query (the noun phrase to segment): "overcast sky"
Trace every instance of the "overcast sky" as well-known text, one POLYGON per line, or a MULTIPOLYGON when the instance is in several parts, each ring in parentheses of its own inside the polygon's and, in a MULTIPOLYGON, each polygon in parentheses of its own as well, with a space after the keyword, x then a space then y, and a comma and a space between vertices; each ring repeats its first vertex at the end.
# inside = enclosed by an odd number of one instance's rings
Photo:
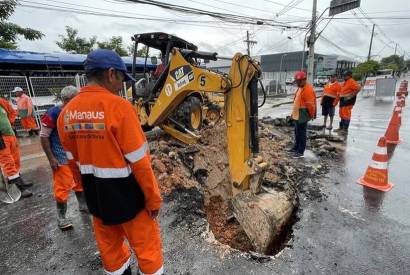
MULTIPOLYGON (((81 37, 97 36, 98 40, 104 40, 114 35, 123 37, 128 45, 131 35, 144 32, 159 31, 172 33, 198 45, 201 50, 216 51, 222 55, 231 55, 238 51, 244 52, 246 48, 244 41, 247 29, 251 34, 251 38, 258 42, 252 49, 252 54, 262 54, 302 50, 305 32, 297 30, 285 30, 277 27, 240 25, 232 25, 218 21, 218 23, 187 23, 177 22, 169 23, 136 19, 114 18, 68 12, 53 11, 19 6, 11 18, 11 22, 40 30, 46 35, 41 41, 23 41, 19 43, 20 49, 47 52, 57 52, 61 51, 55 43, 59 39, 57 35, 65 33, 65 25, 71 26, 78 29, 81 37)), ((304 26, 311 16, 312 0, 198 0, 192 1, 172 0, 160 0, 164 2, 193 7, 206 10, 271 19, 284 22, 295 21, 292 25, 304 26), (296 7, 285 13, 280 14, 283 6, 293 2, 300 2, 296 7)), ((352 20, 341 20, 333 19, 322 33, 323 39, 318 40, 316 49, 318 53, 343 55, 353 58, 364 58, 368 52, 372 23, 368 19, 356 19, 352 20)), ((151 6, 111 0, 29 0, 20 2, 21 4, 39 6, 39 3, 84 10, 91 10, 103 13, 112 13, 125 15, 130 17, 161 18, 189 21, 217 21, 209 17, 178 13, 151 6)), ((410 52, 410 19, 392 20, 372 19, 377 24, 372 53, 377 59, 394 53, 394 42, 399 43, 398 54, 406 53, 408 59, 410 52)), ((370 17, 405 17, 410 18, 410 0, 361 0, 361 9, 370 17)), ((329 4, 331 0, 318 0, 318 14, 322 12, 329 4)), ((355 17, 354 13, 349 11, 335 17, 355 17)), ((318 25, 319 32, 329 20, 325 20, 318 25)), ((360 10, 354 10, 359 17, 364 17, 360 10)))

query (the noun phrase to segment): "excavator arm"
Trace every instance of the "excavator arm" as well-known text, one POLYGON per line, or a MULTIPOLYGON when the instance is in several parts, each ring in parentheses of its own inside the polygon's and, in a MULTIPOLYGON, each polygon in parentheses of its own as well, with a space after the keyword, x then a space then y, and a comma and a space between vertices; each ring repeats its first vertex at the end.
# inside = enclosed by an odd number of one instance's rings
POLYGON ((260 192, 260 181, 267 165, 259 155, 258 137, 257 90, 257 79, 260 72, 259 66, 247 56, 239 53, 233 57, 229 75, 227 76, 194 66, 187 61, 183 55, 195 53, 186 51, 182 53, 174 47, 169 65, 168 74, 157 99, 150 111, 147 121, 150 126, 158 125, 173 136, 185 142, 195 140, 199 137, 194 133, 178 128, 177 122, 170 120, 170 115, 187 96, 193 91, 199 91, 211 93, 225 93, 225 110, 227 130, 228 154, 233 196, 244 190, 251 190, 255 193, 260 192))
POLYGON ((278 191, 261 188, 261 181, 267 166, 259 154, 258 133, 258 105, 257 82, 260 71, 259 66, 248 56, 238 53, 232 59, 232 64, 228 75, 217 73, 197 66, 193 60, 199 58, 216 60, 216 53, 197 52, 195 48, 187 49, 185 46, 171 49, 169 62, 153 88, 148 99, 139 99, 136 106, 142 125, 150 127, 159 126, 172 136, 188 144, 194 144, 199 138, 197 133, 188 129, 185 125, 176 120, 173 115, 193 92, 224 93, 225 120, 227 128, 227 145, 230 173, 230 184, 233 195, 230 199, 234 215, 254 245, 255 250, 262 253, 268 253, 293 212, 293 202, 285 195, 278 191))

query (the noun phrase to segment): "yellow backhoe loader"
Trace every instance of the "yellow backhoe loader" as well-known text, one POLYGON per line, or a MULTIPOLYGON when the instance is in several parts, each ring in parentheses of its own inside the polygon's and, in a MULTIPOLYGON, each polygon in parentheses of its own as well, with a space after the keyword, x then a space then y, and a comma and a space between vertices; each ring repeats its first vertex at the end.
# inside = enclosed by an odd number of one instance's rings
POLYGON ((166 43, 168 51, 164 52, 164 68, 163 72, 144 98, 139 96, 137 89, 133 85, 133 93, 135 106, 142 124, 146 127, 159 126, 174 137, 187 143, 194 143, 199 137, 197 133, 188 128, 180 121, 175 118, 175 111, 197 91, 204 93, 224 93, 224 100, 225 118, 227 129, 227 144, 234 214, 259 252, 267 252, 276 235, 278 219, 285 218, 283 213, 277 213, 275 204, 277 203, 278 197, 271 193, 261 191, 261 183, 267 165, 263 160, 259 152, 258 137, 258 98, 257 89, 260 66, 248 56, 237 53, 232 59, 232 64, 228 75, 214 72, 198 66, 197 59, 214 60, 218 59, 216 53, 201 52, 171 35, 163 33, 149 33, 147 34, 138 34, 133 37, 136 52, 141 41, 160 44, 166 43))

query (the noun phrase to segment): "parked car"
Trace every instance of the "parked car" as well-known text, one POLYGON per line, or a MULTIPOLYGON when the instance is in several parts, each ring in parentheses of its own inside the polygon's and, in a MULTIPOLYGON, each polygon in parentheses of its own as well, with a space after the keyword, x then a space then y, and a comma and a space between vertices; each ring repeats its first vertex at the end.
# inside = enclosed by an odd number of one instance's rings
POLYGON ((326 85, 326 84, 328 81, 328 77, 324 76, 318 76, 315 80, 314 78, 313 85, 316 86, 322 86, 326 85))

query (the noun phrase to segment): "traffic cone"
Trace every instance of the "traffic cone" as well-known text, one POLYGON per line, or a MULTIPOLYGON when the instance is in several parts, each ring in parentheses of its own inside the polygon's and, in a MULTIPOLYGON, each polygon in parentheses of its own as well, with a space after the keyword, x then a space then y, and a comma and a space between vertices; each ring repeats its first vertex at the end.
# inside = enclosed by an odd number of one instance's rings
POLYGON ((384 138, 385 138, 387 143, 392 144, 399 144, 400 142, 399 135, 399 131, 401 124, 401 107, 396 106, 394 110, 393 115, 390 121, 387 129, 385 133, 384 138))
POLYGON ((388 160, 386 142, 385 138, 381 137, 379 140, 376 151, 373 155, 372 162, 368 167, 364 176, 357 180, 357 183, 377 190, 387 192, 393 187, 392 183, 388 182, 388 166, 387 168, 388 160))
POLYGON ((405 107, 405 97, 403 94, 399 96, 398 97, 396 104, 397 106, 401 107, 405 107))

